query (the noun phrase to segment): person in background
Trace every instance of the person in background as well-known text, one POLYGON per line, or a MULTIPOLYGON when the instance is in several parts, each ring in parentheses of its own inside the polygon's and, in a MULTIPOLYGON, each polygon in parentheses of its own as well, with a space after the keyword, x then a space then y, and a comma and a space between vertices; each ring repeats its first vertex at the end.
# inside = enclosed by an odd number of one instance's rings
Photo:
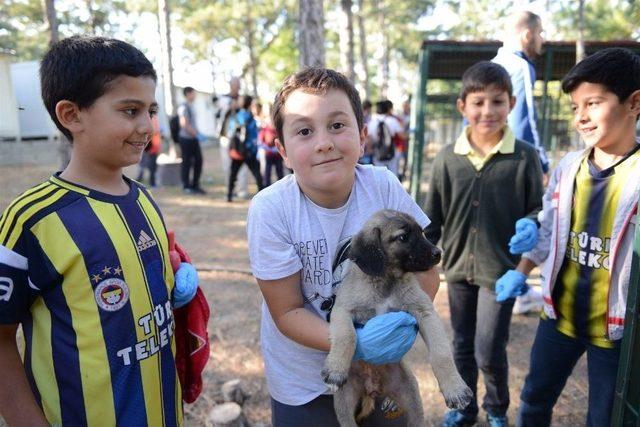
MULTIPOLYGON (((263 173, 263 183, 265 187, 271 186, 271 181, 272 169, 275 169, 276 175, 278 180, 284 177, 283 160, 276 146, 275 141, 278 135, 269 115, 269 117, 266 117, 259 132, 258 138, 260 149, 263 153, 264 162, 263 173)), ((270 113, 271 115, 272 106, 270 106, 270 113)))
POLYGON ((246 164, 254 177, 259 191, 263 189, 263 184, 262 177, 260 173, 260 165, 257 159, 258 143, 258 128, 257 123, 251 111, 253 99, 250 95, 245 95, 240 98, 239 110, 229 120, 227 134, 230 139, 238 137, 244 146, 243 150, 244 152, 241 158, 234 158, 235 154, 231 143, 229 154, 231 159, 230 174, 227 195, 227 201, 232 203, 234 189, 239 169, 244 164, 246 164))
POLYGON ((200 141, 206 138, 199 132, 196 125, 196 117, 193 105, 196 97, 195 89, 191 87, 186 87, 182 90, 186 101, 180 105, 178 109, 178 114, 180 126, 179 137, 182 161, 181 172, 183 187, 183 191, 188 194, 206 194, 206 191, 201 188, 200 183, 200 179, 202 171, 203 161, 201 146, 200 141))
MULTIPOLYGON (((364 149, 364 153, 358 161, 359 164, 373 164, 373 149, 372 145, 368 139, 364 149)), ((363 117, 365 128, 371 119, 372 104, 370 100, 366 99, 362 102, 363 117)))
MULTIPOLYGON (((543 185, 548 180, 549 162, 546 152, 537 130, 537 115, 533 92, 536 76, 534 61, 542 53, 543 31, 541 17, 529 11, 522 11, 511 16, 508 26, 505 31, 504 41, 496 56, 492 61, 501 65, 508 71, 512 82, 515 99, 515 105, 508 118, 508 123, 516 138, 524 141, 536 148, 543 173, 543 185)), ((542 309, 543 302, 541 293, 538 287, 529 287, 525 294, 517 297, 514 307, 514 314, 521 314, 542 309)))
MULTIPOLYGON (((217 114, 219 126, 218 130, 220 147, 220 158, 224 179, 225 188, 228 188, 230 174, 231 160, 229 153, 229 145, 230 141, 227 133, 229 120, 236 114, 239 108, 241 83, 239 77, 232 77, 229 81, 229 93, 220 97, 218 101, 219 108, 217 114)), ((247 167, 243 165, 238 172, 237 185, 237 196, 244 199, 248 197, 248 182, 247 177, 248 171, 247 167)))
POLYGON ((146 146, 139 164, 139 169, 136 180, 142 183, 145 169, 149 171, 149 185, 152 189, 156 187, 157 158, 161 151, 162 147, 162 138, 159 121, 156 114, 152 119, 153 133, 149 144, 146 146))

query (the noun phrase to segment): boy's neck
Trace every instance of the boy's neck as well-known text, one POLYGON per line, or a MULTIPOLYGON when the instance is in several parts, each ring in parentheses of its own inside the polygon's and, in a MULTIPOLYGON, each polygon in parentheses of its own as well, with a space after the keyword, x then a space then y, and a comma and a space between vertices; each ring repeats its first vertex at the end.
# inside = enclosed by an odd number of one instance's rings
POLYGON ((635 137, 625 139, 625 143, 615 144, 609 147, 600 148, 595 146, 590 155, 590 159, 597 168, 601 170, 606 169, 614 165, 619 161, 635 147, 636 143, 635 137))
POLYGON ((473 129, 471 129, 468 135, 468 139, 470 144, 474 150, 484 155, 491 151, 503 138, 504 131, 502 130, 494 134, 486 135, 478 135, 474 133, 473 129))
POLYGON ((78 160, 74 161, 73 154, 69 164, 60 175, 61 178, 72 183, 94 190, 111 195, 118 196, 126 195, 130 191, 129 187, 122 177, 122 170, 113 170, 93 165, 89 166, 78 160))

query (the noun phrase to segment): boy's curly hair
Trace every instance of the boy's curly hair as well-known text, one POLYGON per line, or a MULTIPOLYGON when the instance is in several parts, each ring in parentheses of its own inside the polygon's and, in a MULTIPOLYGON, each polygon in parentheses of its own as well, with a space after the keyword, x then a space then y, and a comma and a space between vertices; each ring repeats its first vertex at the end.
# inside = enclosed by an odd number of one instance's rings
POLYGON ((329 90, 334 89, 342 90, 347 95, 356 118, 359 130, 362 130, 364 126, 364 116, 359 94, 351 82, 342 74, 331 69, 315 67, 310 67, 289 76, 285 80, 281 88, 276 95, 272 109, 272 122, 276 129, 278 137, 281 143, 284 144, 283 129, 283 124, 284 120, 282 111, 286 101, 292 92, 298 89, 308 93, 319 94, 326 94, 329 90))
POLYGON ((46 53, 41 61, 40 68, 41 93, 44 104, 57 127, 71 142, 72 134, 61 125, 57 118, 55 110, 57 103, 62 100, 67 100, 75 103, 82 109, 89 107, 108 90, 110 82, 122 75, 133 77, 145 76, 157 81, 156 73, 151 63, 140 50, 125 42, 115 39, 91 36, 73 36, 53 44, 46 53))

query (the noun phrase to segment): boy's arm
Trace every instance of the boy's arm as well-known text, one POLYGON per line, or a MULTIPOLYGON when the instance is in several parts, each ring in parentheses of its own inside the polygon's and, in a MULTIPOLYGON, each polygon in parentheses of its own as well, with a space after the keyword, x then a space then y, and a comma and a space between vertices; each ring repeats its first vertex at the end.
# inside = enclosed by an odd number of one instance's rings
POLYGON ((435 266, 429 270, 424 272, 415 273, 422 288, 428 295, 433 302, 438 291, 440 283, 439 272, 439 268, 435 266))
POLYGON ((542 170, 539 159, 535 153, 531 153, 533 154, 527 163, 528 172, 526 176, 526 217, 536 221, 539 213, 542 207, 542 199, 544 195, 543 179, 542 170))
POLYGON ((0 325, 0 371, 3 377, 0 383, 0 412, 9 426, 49 426, 44 414, 37 404, 27 380, 17 347, 16 336, 17 325, 0 325))
POLYGON ((185 129, 187 133, 189 133, 193 138, 197 137, 198 133, 194 128, 190 121, 187 119, 187 115, 186 108, 179 110, 179 117, 180 127, 185 129))
POLYGON ((538 216, 538 221, 540 225, 538 231, 538 241, 535 248, 530 251, 523 254, 522 257, 527 259, 536 265, 540 265, 547 257, 550 251, 552 228, 554 221, 554 216, 557 215, 557 206, 555 209, 553 204, 558 202, 559 195, 555 194, 557 190, 558 183, 561 177, 561 163, 552 171, 549 183, 544 193, 542 200, 542 209, 538 216))
POLYGON ((302 345, 323 351, 329 351, 330 347, 328 323, 305 308, 300 288, 300 272, 277 280, 266 280, 256 279, 271 315, 279 331, 292 340, 302 345))

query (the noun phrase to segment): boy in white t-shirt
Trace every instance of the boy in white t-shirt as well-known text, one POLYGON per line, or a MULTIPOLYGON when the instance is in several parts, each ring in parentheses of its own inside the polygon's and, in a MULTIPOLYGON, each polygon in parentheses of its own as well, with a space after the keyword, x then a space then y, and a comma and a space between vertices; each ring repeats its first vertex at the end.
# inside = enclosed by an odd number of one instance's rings
MULTIPOLYGON (((328 320, 334 297, 335 286, 340 283, 340 262, 349 240, 375 211, 388 208, 412 214, 423 228, 429 224, 429 219, 404 190, 395 176, 385 168, 356 164, 363 152, 367 135, 359 95, 353 86, 343 75, 328 69, 310 68, 288 77, 275 99, 272 114, 278 137, 276 144, 287 166, 295 172, 257 194, 250 205, 247 224, 251 266, 265 300, 262 309, 261 342, 269 391, 272 398, 272 422, 274 426, 337 426, 332 398, 320 375, 326 355, 330 348, 328 320)), ((406 342, 386 363, 399 360, 410 347, 415 337, 415 319, 403 312, 387 314, 382 327, 374 333, 381 337, 376 344, 366 348, 359 332, 356 357, 368 361, 379 357, 388 336, 402 334, 406 342)), ((363 425, 395 425, 403 420, 396 413, 382 412, 378 409, 363 425)), ((423 288, 433 300, 439 285, 438 272, 433 269, 418 275, 423 288)))

